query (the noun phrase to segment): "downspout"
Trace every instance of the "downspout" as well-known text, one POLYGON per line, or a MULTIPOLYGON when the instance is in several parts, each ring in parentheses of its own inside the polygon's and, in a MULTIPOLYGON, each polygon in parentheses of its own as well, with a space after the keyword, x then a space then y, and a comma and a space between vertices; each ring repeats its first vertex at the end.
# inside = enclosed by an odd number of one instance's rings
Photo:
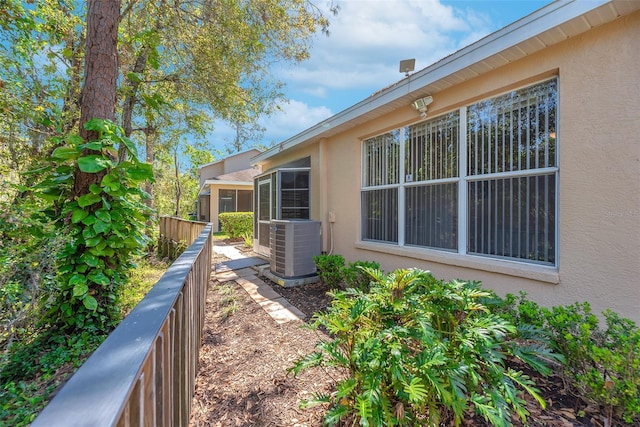
POLYGON ((322 247, 324 253, 328 253, 333 249, 330 248, 332 239, 331 232, 333 231, 328 228, 332 226, 328 220, 328 179, 327 150, 326 146, 328 143, 326 138, 320 138, 318 145, 318 154, 320 171, 319 176, 319 190, 320 196, 319 198, 322 228, 322 247))

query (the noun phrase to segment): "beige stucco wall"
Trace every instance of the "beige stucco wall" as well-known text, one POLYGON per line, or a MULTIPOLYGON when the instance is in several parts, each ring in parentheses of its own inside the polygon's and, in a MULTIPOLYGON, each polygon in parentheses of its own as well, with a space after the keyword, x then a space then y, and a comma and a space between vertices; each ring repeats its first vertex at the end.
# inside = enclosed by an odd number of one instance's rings
POLYGON ((233 185, 227 184, 221 185, 209 184, 210 193, 209 197, 210 203, 209 202, 210 212, 210 221, 213 225, 213 232, 221 231, 219 229, 218 217, 219 211, 219 202, 218 204, 220 190, 248 190, 253 191, 253 183, 247 183, 247 185, 233 185))
POLYGON ((330 249, 328 213, 335 212, 336 221, 332 228, 334 253, 343 254, 348 261, 377 260, 386 271, 402 267, 416 267, 431 270, 437 277, 481 280, 485 285, 501 294, 525 291, 529 297, 546 306, 589 301, 597 312, 609 308, 640 323, 640 71, 640 13, 636 12, 470 81, 433 95, 434 101, 429 108, 429 118, 499 93, 557 75, 559 88, 559 259, 557 268, 446 253, 416 248, 406 248, 360 241, 361 141, 366 138, 419 120, 415 111, 408 106, 327 140, 316 141, 312 146, 286 152, 286 158, 275 156, 267 168, 307 155, 312 155, 312 219, 323 220, 324 250, 330 249))
POLYGON ((229 173, 245 169, 247 169, 251 159, 253 157, 260 153, 260 151, 256 149, 252 149, 229 157, 223 160, 224 168, 224 174, 229 173))
POLYGON ((199 184, 201 188, 207 179, 211 179, 217 176, 224 174, 224 162, 218 162, 213 164, 212 164, 201 167, 199 171, 199 184))

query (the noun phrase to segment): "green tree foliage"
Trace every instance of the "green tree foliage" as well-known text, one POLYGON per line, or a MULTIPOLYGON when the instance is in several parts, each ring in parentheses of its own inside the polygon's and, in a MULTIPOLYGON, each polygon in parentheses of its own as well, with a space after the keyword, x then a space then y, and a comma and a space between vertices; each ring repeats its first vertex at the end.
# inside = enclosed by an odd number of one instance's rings
POLYGON ((174 159, 212 130, 212 118, 227 120, 237 131, 236 139, 227 146, 227 153, 241 151, 259 138, 263 130, 257 123, 258 118, 273 111, 275 103, 282 98, 282 84, 273 77, 269 67, 275 62, 303 60, 307 58, 311 36, 319 29, 327 31, 328 21, 314 4, 306 0, 260 0, 248 2, 209 0, 201 1, 182 0, 175 2, 130 2, 122 9, 120 58, 123 83, 120 89, 122 120, 126 135, 142 143, 143 135, 146 142, 147 159, 155 158, 157 169, 174 168, 173 190, 174 209, 165 212, 159 204, 159 212, 174 214, 187 206, 192 210, 195 197, 186 198, 180 176, 187 168, 178 168, 174 159), (156 137, 150 145, 148 136, 151 130, 156 137))
MULTIPOLYGON (((282 98, 281 85, 269 71, 274 62, 305 60, 308 56, 308 47, 315 32, 321 30, 328 33, 328 20, 313 3, 307 0, 261 0, 248 2, 183 0, 175 2, 130 0, 122 3, 118 45, 119 74, 117 100, 117 113, 126 135, 145 148, 147 162, 160 170, 168 165, 155 160, 155 151, 164 144, 174 146, 179 142, 179 153, 212 130, 212 118, 228 119, 239 131, 229 151, 244 149, 261 132, 256 122, 261 115, 271 112, 276 101, 282 98), (175 138, 178 128, 186 138, 175 138)), ((79 125, 82 72, 85 65, 85 2, 70 0, 35 0, 28 2, 4 0, 0 13, 0 157, 0 170, 5 178, 0 189, 5 190, 8 181, 30 187, 38 178, 31 174, 25 181, 20 174, 43 160, 55 147, 52 136, 85 129, 79 125)), ((21 192, 1 192, 8 198, 22 196, 21 192)), ((192 206, 192 199, 182 204, 192 206)))
POLYGON ((23 173, 42 161, 54 147, 51 137, 60 133, 65 133, 77 127, 79 116, 79 98, 82 74, 84 43, 84 15, 79 4, 73 1, 42 0, 30 2, 5 0, 0 8, 0 170, 3 178, 0 182, 0 199, 10 200, 23 195, 24 191, 8 185, 13 184, 31 185, 37 180, 37 176, 23 173))

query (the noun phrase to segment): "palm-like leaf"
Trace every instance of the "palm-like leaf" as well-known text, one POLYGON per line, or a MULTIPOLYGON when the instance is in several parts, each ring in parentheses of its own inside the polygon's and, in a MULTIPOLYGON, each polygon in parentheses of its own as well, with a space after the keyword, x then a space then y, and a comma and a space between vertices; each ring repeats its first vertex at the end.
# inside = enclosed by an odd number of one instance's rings
POLYGON ((420 404, 424 401, 428 394, 427 389, 423 381, 420 377, 413 377, 410 383, 403 382, 404 387, 404 391, 407 393, 409 401, 420 404))

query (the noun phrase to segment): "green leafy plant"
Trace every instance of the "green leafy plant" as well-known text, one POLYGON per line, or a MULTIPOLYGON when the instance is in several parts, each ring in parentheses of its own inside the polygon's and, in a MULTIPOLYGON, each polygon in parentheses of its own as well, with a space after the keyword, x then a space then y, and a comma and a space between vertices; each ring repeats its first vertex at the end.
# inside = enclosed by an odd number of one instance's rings
POLYGON ((501 316, 491 312, 492 306, 483 304, 483 300, 495 299, 492 292, 481 289, 477 282, 441 281, 422 270, 398 270, 388 275, 376 270, 366 269, 371 278, 370 292, 366 293, 353 288, 331 293, 334 299, 327 311, 314 315, 313 328, 324 327, 331 335, 331 339, 318 342, 316 351, 298 360, 290 370, 295 375, 308 368, 318 366, 337 368, 344 373, 344 379, 338 382, 333 393, 316 395, 304 405, 329 404, 324 420, 327 425, 337 425, 342 422, 371 426, 398 426, 460 424, 468 411, 475 411, 494 426, 510 426, 512 411, 524 421, 529 414, 522 394, 530 394, 543 408, 545 403, 531 379, 515 366, 526 366, 546 375, 551 372, 546 362, 560 358, 549 350, 543 335, 535 328, 527 325, 515 326, 501 316))
MULTIPOLYGON (((92 351, 106 338, 106 334, 83 332, 76 334, 67 334, 55 328, 45 329, 41 328, 23 335, 10 346, 0 359, 0 425, 22 426, 30 424, 49 399, 49 396, 74 369, 80 366, 92 351)), ((128 272, 128 284, 120 289, 123 291, 121 308, 124 316, 138 303, 166 270, 167 264, 148 258, 136 259, 136 267, 128 272)))
POLYGON ((571 388, 575 394, 585 401, 585 405, 597 406, 606 419, 609 425, 613 425, 613 418, 629 423, 640 423, 640 330, 630 319, 621 318, 615 313, 609 310, 604 311, 601 318, 592 313, 590 305, 586 302, 554 307, 550 309, 544 308, 526 298, 525 292, 517 297, 509 293, 500 303, 501 309, 505 315, 517 322, 527 321, 535 324, 548 333, 551 344, 555 351, 563 356, 566 362, 560 367, 565 384, 571 388), (601 319, 605 321, 605 328, 601 327, 601 319))
POLYGON ((0 349, 3 350, 14 342, 26 339, 34 331, 42 306, 41 301, 51 287, 56 275, 56 261, 55 254, 66 242, 67 236, 56 232, 40 212, 40 208, 29 194, 25 193, 18 201, 0 203, 0 349))
POLYGON ((128 276, 127 285, 121 288, 120 307, 123 317, 131 311, 144 297, 149 291, 159 280, 169 267, 169 263, 155 259, 152 255, 148 257, 141 257, 137 259, 135 267, 128 271, 127 278, 128 276))
POLYGON ((640 330, 631 320, 620 317, 615 313, 607 309, 603 314, 606 327, 600 328, 600 320, 591 311, 590 305, 586 302, 544 310, 546 326, 550 333, 556 349, 566 357, 564 372, 570 383, 584 399, 599 406, 610 424, 614 416, 621 418, 628 423, 640 423, 640 330))
POLYGON ((336 254, 327 255, 318 255, 313 258, 320 280, 332 288, 336 288, 339 287, 343 280, 342 270, 344 266, 345 261, 343 256, 336 254))
POLYGON ((221 224, 221 231, 229 235, 229 237, 233 239, 241 237, 246 233, 253 233, 253 223, 254 219, 253 212, 227 212, 225 213, 221 213, 218 217, 221 224))
POLYGON ((241 236, 244 242, 244 246, 247 248, 249 248, 253 247, 253 233, 251 232, 243 232, 241 236))
POLYGON ((379 263, 372 261, 357 261, 349 264, 345 267, 343 267, 341 273, 344 279, 346 286, 349 287, 361 290, 364 292, 368 292, 371 278, 369 274, 366 273, 365 269, 371 269, 378 270, 380 267, 379 263))
POLYGON ((31 340, 23 340, 14 344, 10 351, 0 363, 0 425, 23 426, 29 425, 45 405, 48 400, 49 396, 74 369, 81 365, 107 336, 103 334, 92 334, 85 332, 75 335, 65 336, 49 330, 50 333, 43 333, 33 336, 31 340))
POLYGON ((150 211, 142 201, 149 196, 139 188, 143 182, 154 179, 150 165, 138 161, 134 144, 124 136, 122 129, 108 121, 93 119, 86 123, 85 128, 98 133, 98 140, 87 142, 76 136, 65 138, 64 143, 52 152, 53 167, 48 178, 37 186, 38 195, 51 203, 49 211, 53 219, 60 217, 65 220, 54 223, 60 232, 71 239, 58 254, 58 292, 49 305, 50 309, 46 316, 47 321, 63 329, 76 330, 108 330, 121 317, 118 303, 119 289, 126 281, 126 272, 131 266, 131 259, 146 246, 145 222, 149 217, 150 211), (78 171, 98 177, 89 187, 89 192, 71 198, 75 172, 78 171), (117 146, 125 146, 130 157, 122 162, 117 160, 117 146))

